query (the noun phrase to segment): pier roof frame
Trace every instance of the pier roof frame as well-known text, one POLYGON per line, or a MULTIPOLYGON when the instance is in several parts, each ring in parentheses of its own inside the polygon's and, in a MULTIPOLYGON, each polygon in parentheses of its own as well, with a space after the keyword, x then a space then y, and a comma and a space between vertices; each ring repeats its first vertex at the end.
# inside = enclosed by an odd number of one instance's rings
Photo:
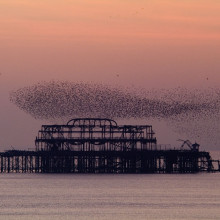
POLYGON ((72 119, 67 122, 67 125, 82 127, 94 127, 98 126, 102 127, 105 126, 116 127, 118 126, 116 121, 112 120, 113 119, 103 118, 74 118, 76 119, 72 119))

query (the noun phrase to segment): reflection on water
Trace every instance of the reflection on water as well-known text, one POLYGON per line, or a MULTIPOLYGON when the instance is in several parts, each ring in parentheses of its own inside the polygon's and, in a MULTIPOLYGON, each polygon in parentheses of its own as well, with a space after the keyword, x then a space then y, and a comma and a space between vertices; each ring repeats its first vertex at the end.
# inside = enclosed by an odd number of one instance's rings
POLYGON ((114 175, 108 174, 99 175, 93 174, 75 174, 77 175, 68 174, 0 174, 0 185, 1 189, 0 198, 0 219, 81 219, 123 219, 185 219, 189 220, 194 219, 220 219, 220 173, 210 174, 182 174, 176 175, 158 174, 136 175, 118 174, 114 175))

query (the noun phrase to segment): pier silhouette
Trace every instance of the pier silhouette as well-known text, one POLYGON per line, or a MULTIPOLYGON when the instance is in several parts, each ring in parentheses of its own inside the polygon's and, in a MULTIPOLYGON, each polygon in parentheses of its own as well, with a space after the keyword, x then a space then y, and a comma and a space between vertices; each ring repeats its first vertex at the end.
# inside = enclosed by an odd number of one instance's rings
POLYGON ((185 149, 182 144, 179 150, 170 147, 158 145, 151 125, 119 125, 113 120, 105 118, 76 118, 63 125, 42 125, 35 140, 36 150, 10 150, 0 153, 0 173, 21 173, 25 172, 32 173, 186 173, 209 172, 220 171, 219 166, 219 160, 212 160, 209 152, 199 151, 199 147, 198 143, 192 144, 187 140, 185 149))

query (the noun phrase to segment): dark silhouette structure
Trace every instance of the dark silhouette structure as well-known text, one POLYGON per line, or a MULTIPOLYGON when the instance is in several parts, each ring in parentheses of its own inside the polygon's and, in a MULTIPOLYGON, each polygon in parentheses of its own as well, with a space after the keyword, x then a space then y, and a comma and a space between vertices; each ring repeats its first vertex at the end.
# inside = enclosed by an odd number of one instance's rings
POLYGON ((25 151, 13 150, 0 153, 0 172, 23 172, 46 173, 194 173, 204 171, 212 172, 219 171, 219 161, 212 160, 208 152, 199 151, 199 147, 198 143, 192 144, 188 141, 184 141, 180 149, 169 149, 158 145, 151 125, 127 125, 119 126, 114 120, 95 118, 78 118, 70 120, 66 125, 43 125, 39 131, 35 141, 36 151, 25 151), (214 167, 214 163, 217 163, 217 168, 214 167), (184 145, 188 146, 184 150, 184 145))

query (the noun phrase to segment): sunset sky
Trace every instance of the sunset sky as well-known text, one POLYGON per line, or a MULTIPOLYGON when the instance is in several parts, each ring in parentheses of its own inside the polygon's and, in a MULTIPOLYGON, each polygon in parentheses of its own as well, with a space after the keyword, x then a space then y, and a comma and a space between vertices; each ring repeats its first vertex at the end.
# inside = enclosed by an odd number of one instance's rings
MULTIPOLYGON (((0 0, 0 98, 1 102, 0 113, 0 149, 7 149, 11 146, 26 147, 33 147, 35 137, 42 123, 51 123, 44 121, 38 121, 20 110, 9 101, 9 92, 42 81, 61 80, 76 82, 90 82, 149 89, 182 87, 187 88, 201 88, 220 87, 220 0, 214 0, 134 0, 68 0, 64 1, 58 0, 0 0)), ((162 141, 171 142, 167 135, 163 137, 164 125, 161 121, 158 131, 162 141)), ((166 131, 170 135, 172 139, 172 131, 166 131)))

